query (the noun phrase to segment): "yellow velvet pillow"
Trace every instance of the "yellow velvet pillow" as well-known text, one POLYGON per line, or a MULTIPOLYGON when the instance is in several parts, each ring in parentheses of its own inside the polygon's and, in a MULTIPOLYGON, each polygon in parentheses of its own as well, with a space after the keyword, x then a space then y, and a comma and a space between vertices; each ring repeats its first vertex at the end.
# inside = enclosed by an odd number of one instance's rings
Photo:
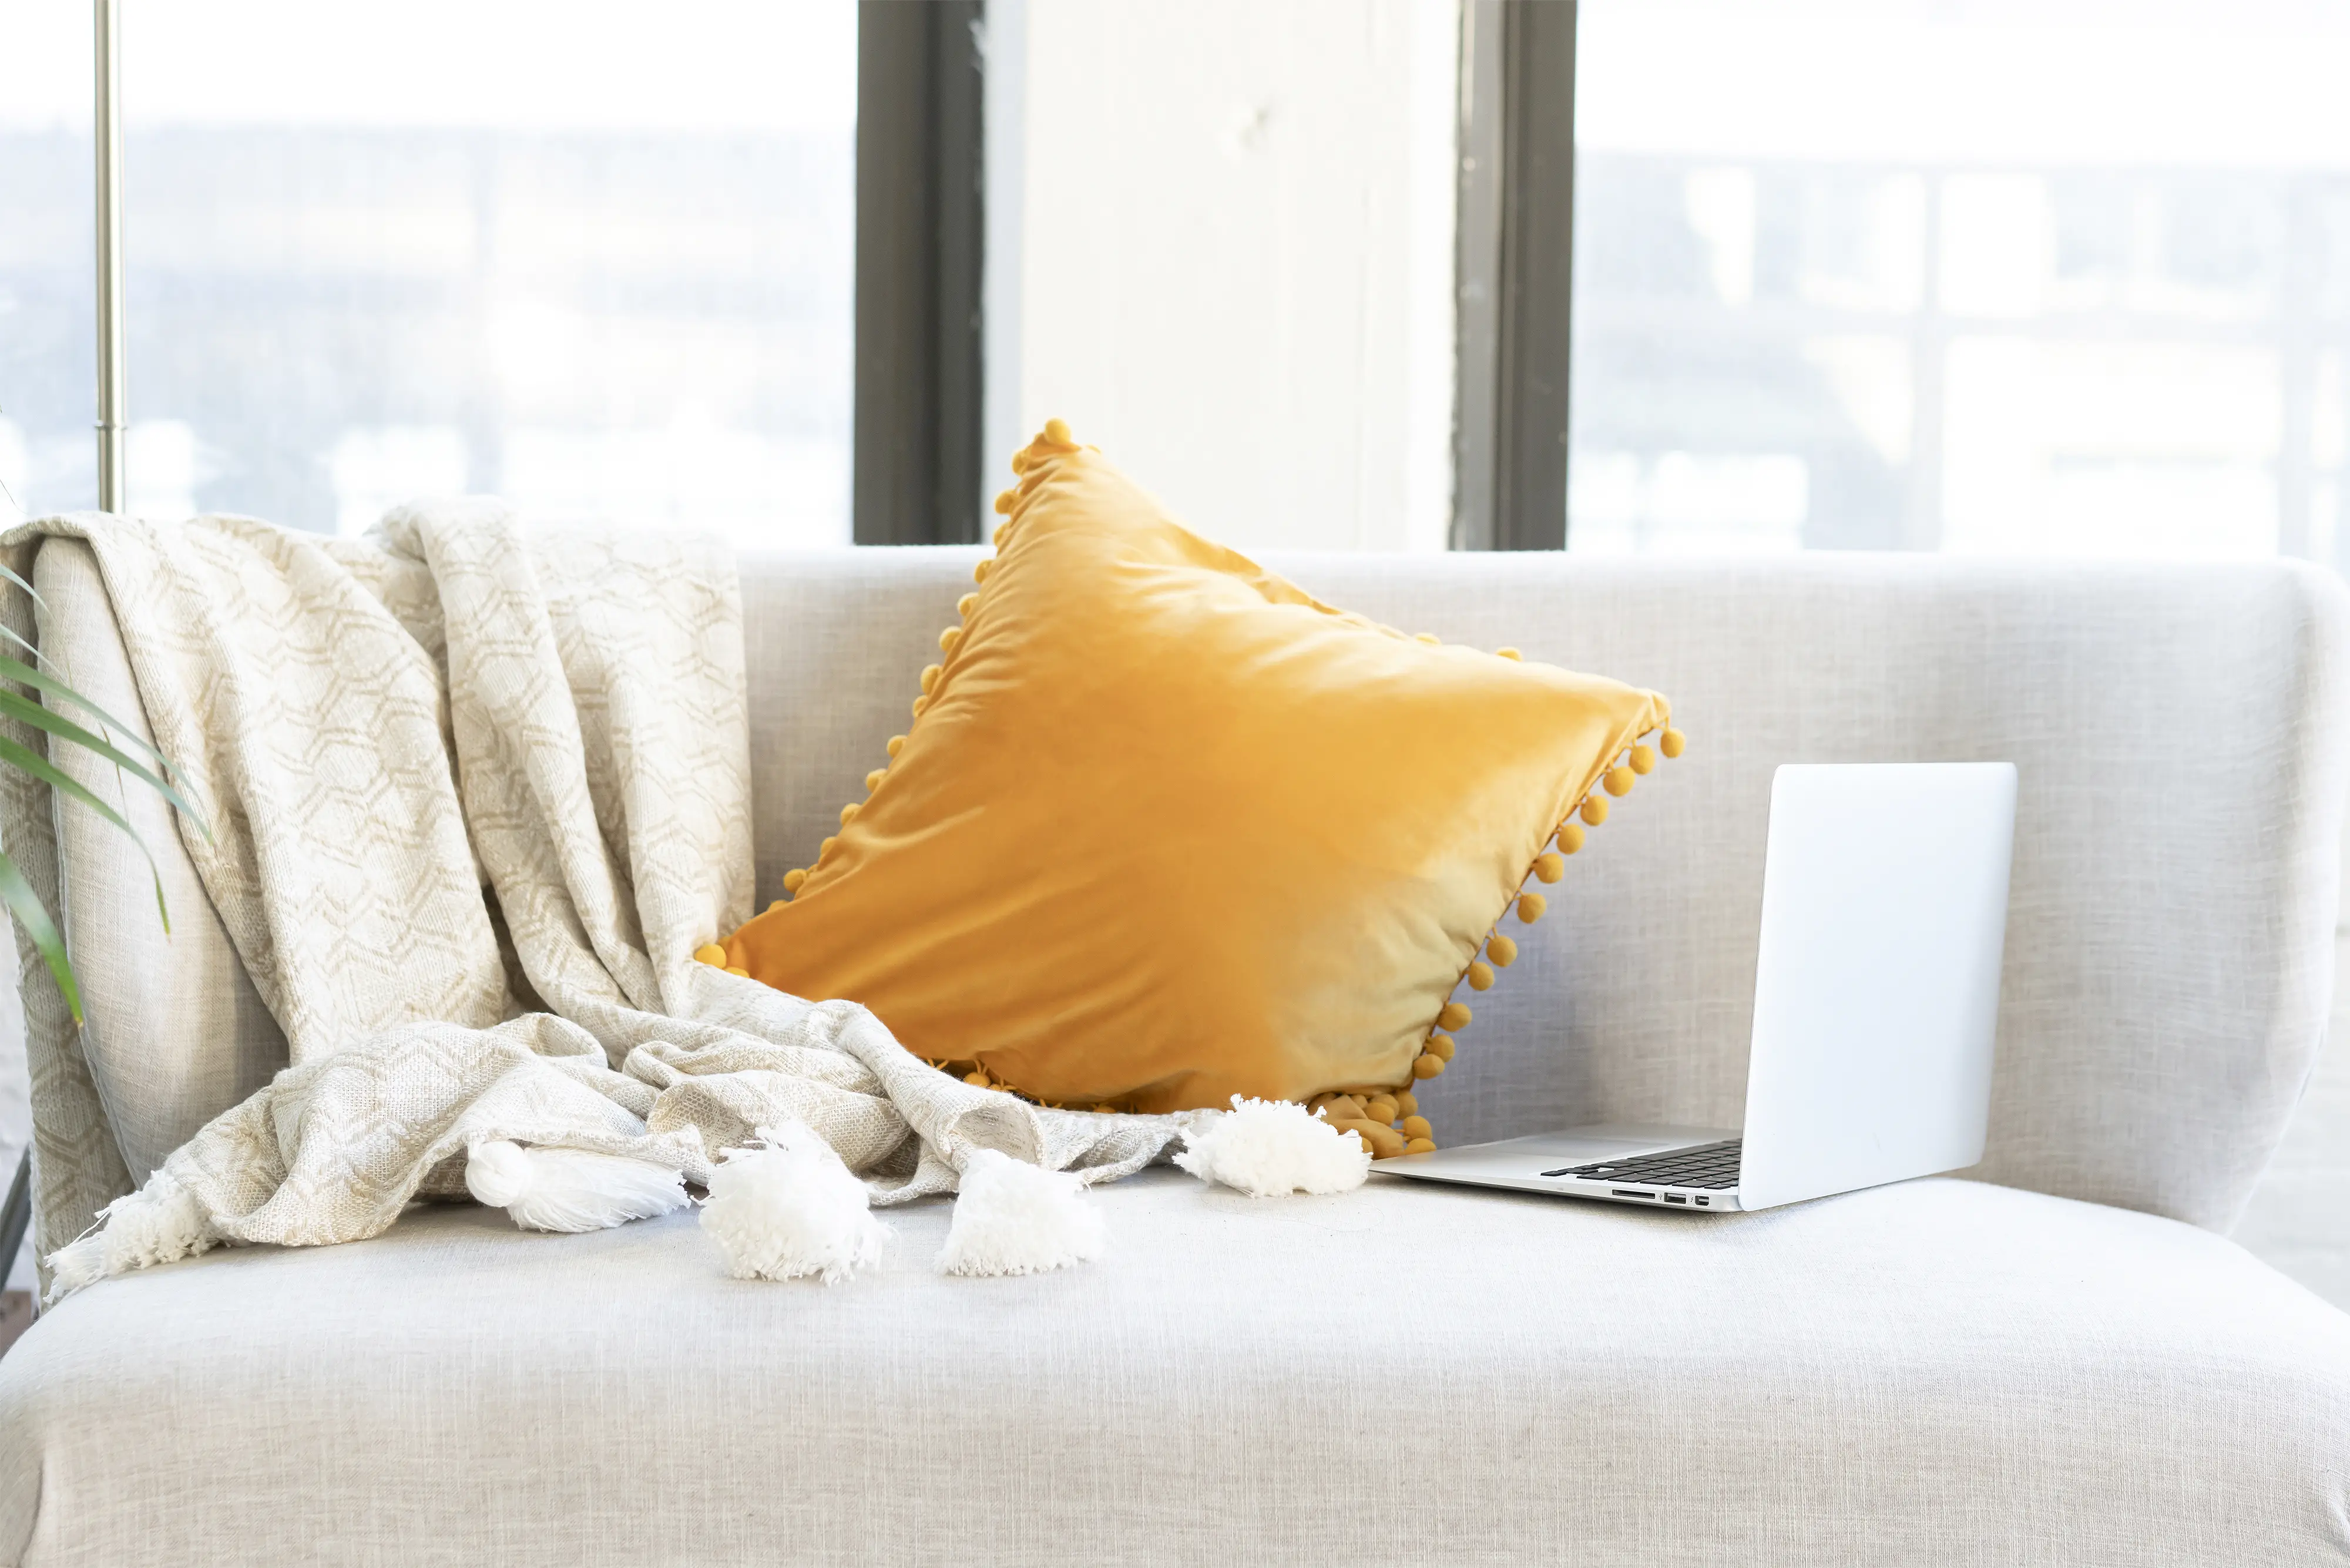
POLYGON ((1669 721, 1663 698, 1607 680, 1407 635, 1339 611, 1175 523, 1131 481, 1055 421, 1013 463, 1021 482, 997 504, 1011 514, 921 683, 911 723, 810 868, 786 877, 793 895, 701 954, 798 996, 863 1002, 918 1056, 1052 1105, 1156 1111, 1227 1105, 1234 1094, 1323 1103, 1383 1155, 1429 1137, 1408 1089, 1442 1069, 1471 1010, 1453 992, 1489 987, 1516 951, 1500 921, 1539 918, 1542 895, 1520 890, 1529 877, 1555 882, 1590 824, 1656 760, 1638 740, 1669 721))

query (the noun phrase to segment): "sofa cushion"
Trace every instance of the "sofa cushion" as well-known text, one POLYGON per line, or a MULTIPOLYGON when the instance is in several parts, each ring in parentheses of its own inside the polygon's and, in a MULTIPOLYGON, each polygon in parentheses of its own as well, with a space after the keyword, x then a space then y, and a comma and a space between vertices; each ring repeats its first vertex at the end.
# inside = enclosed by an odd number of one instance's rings
MULTIPOLYGON (((1354 1088, 1403 1090, 1444 1070, 1476 992, 1491 989, 1586 835, 1680 739, 1659 694, 1493 649, 1419 638, 1339 610, 1179 524, 1132 481, 1055 421, 1014 460, 1021 482, 998 503, 1012 513, 927 669, 904 670, 910 725, 881 752, 809 867, 785 875, 794 895, 699 954, 798 996, 862 1002, 915 1054, 1053 1103, 1157 1112, 1224 1106, 1235 1094, 1292 1099, 1354 1088)), ((1384 1155, 1429 1128, 1384 1098, 1363 1132, 1384 1155)))
POLYGON ((226 1251, 99 1284, 48 1314, 0 1365, 0 1560, 30 1563, 1098 1563, 1179 1562, 2292 1564, 2338 1561, 2350 1547, 2350 1320, 2217 1236, 2155 1218, 1956 1179, 1925 1180, 1753 1215, 1672 1215, 1384 1180, 1343 1198, 1249 1200, 1161 1170, 1101 1190, 1112 1247, 1101 1262, 1045 1276, 975 1282, 931 1272, 951 1210, 938 1204, 884 1212, 896 1243, 881 1272, 835 1287, 733 1281, 689 1214, 575 1238, 523 1233, 479 1209, 421 1210, 377 1240, 311 1251, 226 1251))

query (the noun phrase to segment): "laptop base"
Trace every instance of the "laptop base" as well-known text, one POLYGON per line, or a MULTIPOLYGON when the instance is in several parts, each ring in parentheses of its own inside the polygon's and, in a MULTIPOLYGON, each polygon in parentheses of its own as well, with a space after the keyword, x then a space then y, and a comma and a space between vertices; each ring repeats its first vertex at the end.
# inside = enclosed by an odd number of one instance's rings
POLYGON ((1657 1209, 1677 1209, 1696 1212, 1733 1211, 1742 1209, 1736 1188, 1700 1188, 1641 1180, 1616 1180, 1553 1172, 1681 1149, 1695 1149, 1739 1138, 1738 1131, 1715 1128, 1599 1124, 1545 1134, 1375 1160, 1372 1173, 1408 1179, 1588 1199, 1657 1209))

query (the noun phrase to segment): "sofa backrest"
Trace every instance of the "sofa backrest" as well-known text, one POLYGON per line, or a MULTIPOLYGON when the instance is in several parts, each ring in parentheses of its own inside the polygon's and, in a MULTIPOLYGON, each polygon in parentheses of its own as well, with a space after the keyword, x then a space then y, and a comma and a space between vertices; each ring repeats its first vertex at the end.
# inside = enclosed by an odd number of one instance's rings
MULTIPOLYGON (((2345 661, 2350 598, 2331 576, 2287 564, 2133 567, 1827 555, 1742 563, 1612 562, 1555 555, 1275 558, 1268 562, 1330 601, 1411 630, 1607 673, 1669 693, 1690 750, 1642 783, 1576 857, 1518 962, 1481 1002, 1454 1067, 1421 1096, 1448 1145, 1597 1120, 1734 1125, 1741 1117, 1770 774, 1784 761, 2011 760, 2020 768, 2020 798, 1987 1179, 2226 1227, 2241 1209, 2289 1118, 2319 1045, 2331 990, 2338 845, 2350 763, 2345 661)), ((235 960, 160 807, 138 790, 126 798, 161 862, 178 934, 161 939, 144 861, 85 813, 62 813, 59 854, 68 930, 78 954, 116 1148, 93 1149, 88 1079, 35 1085, 43 1159, 45 1245, 69 1238, 95 1207, 284 1062, 284 1044, 235 960)), ((743 559, 759 898, 775 898, 883 758, 981 551, 871 549, 743 559)), ((92 696, 122 715, 139 711, 117 629, 86 547, 57 543, 40 556, 44 641, 92 696)))
MULTIPOLYGON (((1267 558, 1320 597, 1404 628, 1607 674, 1667 692, 1690 749, 1640 784, 1576 857, 1518 962, 1480 1002, 1454 1068, 1421 1093, 1442 1143, 1482 1140, 1592 1120, 1736 1126, 1742 1114, 1770 777, 1782 762, 2009 760, 2019 767, 2020 793, 1987 1179, 2226 1227, 2241 1210, 2290 1116, 2320 1044, 2330 995, 2342 814, 2350 784, 2345 591, 2333 576, 2291 564, 2125 566, 1841 555, 1711 563, 1611 561, 1556 555, 1267 558)), ((785 870, 807 863, 897 732, 981 551, 872 548, 827 556, 749 557, 743 563, 760 898, 776 897, 785 870)))

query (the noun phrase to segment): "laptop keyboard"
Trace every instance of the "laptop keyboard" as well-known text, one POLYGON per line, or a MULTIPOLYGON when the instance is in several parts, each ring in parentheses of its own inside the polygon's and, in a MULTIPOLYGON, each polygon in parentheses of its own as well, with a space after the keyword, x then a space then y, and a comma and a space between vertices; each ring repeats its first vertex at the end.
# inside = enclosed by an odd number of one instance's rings
POLYGON ((1544 1171, 1544 1177, 1570 1177, 1615 1183, 1632 1183, 1706 1190, 1728 1190, 1738 1184, 1742 1139, 1731 1140, 1620 1159, 1544 1171))

